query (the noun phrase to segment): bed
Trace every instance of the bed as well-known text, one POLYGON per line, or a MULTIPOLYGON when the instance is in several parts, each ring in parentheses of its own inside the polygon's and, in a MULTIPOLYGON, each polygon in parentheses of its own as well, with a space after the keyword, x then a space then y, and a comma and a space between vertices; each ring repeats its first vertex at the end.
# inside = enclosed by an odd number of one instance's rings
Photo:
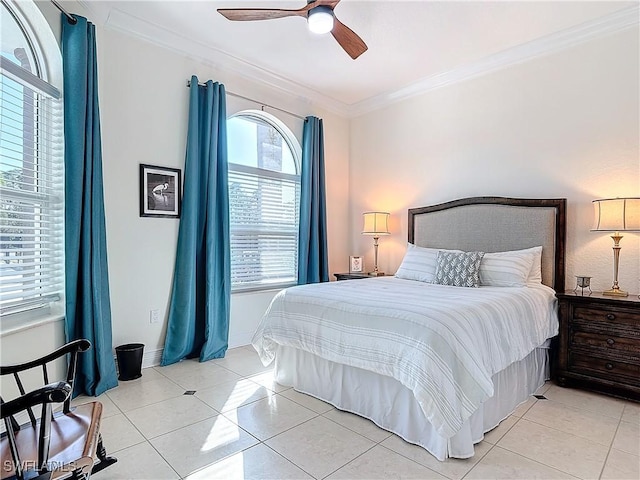
POLYGON ((413 444, 422 446, 438 459, 472 457, 477 443, 541 386, 549 376, 549 346, 558 329, 554 289, 564 289, 565 199, 520 199, 497 197, 476 197, 408 210, 408 252, 395 276, 291 287, 279 293, 268 308, 251 342, 265 365, 274 362, 275 381, 333 404, 336 408, 361 415, 413 444), (440 278, 451 259, 470 258, 479 266, 514 258, 535 259, 524 267, 525 284, 495 283, 485 268, 479 289, 447 285, 438 280, 421 278, 424 265, 412 272, 409 251, 413 254, 436 255, 440 278))

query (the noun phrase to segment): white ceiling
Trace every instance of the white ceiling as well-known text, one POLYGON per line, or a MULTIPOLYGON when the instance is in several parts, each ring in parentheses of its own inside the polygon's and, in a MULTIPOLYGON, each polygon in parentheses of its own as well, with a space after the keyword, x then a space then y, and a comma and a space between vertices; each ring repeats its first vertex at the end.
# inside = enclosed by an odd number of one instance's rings
POLYGON ((336 16, 362 38, 370 49, 354 61, 342 50, 330 34, 316 35, 309 32, 304 18, 294 17, 265 21, 231 22, 216 12, 216 8, 301 8, 306 1, 253 0, 199 1, 79 1, 98 17, 91 20, 203 59, 207 62, 268 83, 292 93, 325 103, 327 107, 353 114, 372 109, 399 98, 443 84, 472 76, 638 24, 638 1, 404 1, 342 0, 335 10, 336 16))

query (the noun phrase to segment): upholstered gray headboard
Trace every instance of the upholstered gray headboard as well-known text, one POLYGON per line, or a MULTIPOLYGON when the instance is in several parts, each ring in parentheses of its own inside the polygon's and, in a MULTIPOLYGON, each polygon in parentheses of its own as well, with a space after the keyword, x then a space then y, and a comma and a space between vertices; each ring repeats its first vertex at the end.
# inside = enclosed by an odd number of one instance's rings
POLYGON ((543 249, 542 258, 542 282, 560 292, 565 288, 565 269, 566 199, 527 199, 496 197, 473 197, 431 206, 409 209, 408 234, 408 241, 418 246, 469 251, 495 252, 522 249, 541 245, 543 249))

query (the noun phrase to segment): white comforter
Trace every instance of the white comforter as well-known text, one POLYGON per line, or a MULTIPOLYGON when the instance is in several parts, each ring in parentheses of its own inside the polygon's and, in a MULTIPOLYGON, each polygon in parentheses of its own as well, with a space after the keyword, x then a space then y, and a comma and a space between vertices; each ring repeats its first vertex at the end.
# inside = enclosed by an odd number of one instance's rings
POLYGON ((367 279, 298 286, 284 290, 275 297, 257 329, 252 342, 265 366, 272 362, 279 344, 304 350, 331 361, 370 370, 396 379, 413 392, 426 417, 442 436, 449 438, 457 432, 465 421, 485 400, 493 395, 492 375, 524 357, 549 338, 557 334, 558 324, 553 290, 543 285, 519 288, 497 287, 465 288, 435 285, 392 277, 380 277, 367 279))

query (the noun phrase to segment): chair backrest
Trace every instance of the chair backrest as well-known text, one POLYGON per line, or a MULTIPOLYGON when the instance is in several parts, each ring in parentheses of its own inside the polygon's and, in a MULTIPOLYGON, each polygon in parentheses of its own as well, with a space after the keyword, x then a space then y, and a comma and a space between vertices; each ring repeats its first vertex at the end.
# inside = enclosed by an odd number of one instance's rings
MULTIPOLYGON (((32 369, 38 368, 42 368, 43 386, 50 383, 49 375, 47 365, 61 357, 69 355, 66 378, 65 380, 73 390, 78 354, 87 350, 91 347, 91 343, 85 339, 79 339, 68 343, 51 353, 32 361, 21 364, 9 366, 0 366, 0 377, 7 375, 12 375, 21 396, 25 396, 26 392, 20 374, 32 369)), ((31 407, 27 411, 32 425, 35 427, 37 420, 31 407)), ((64 401, 64 412, 69 413, 71 396, 64 401)))
POLYGON ((70 410, 71 395, 75 377, 78 354, 87 350, 91 347, 91 343, 83 338, 68 343, 55 351, 38 359, 18 365, 6 366, 0 366, 0 378, 11 374, 21 395, 17 398, 6 401, 0 396, 0 417, 4 421, 9 448, 14 465, 16 478, 20 479, 24 478, 24 471, 16 443, 16 434, 20 429, 20 425, 15 415, 27 411, 31 425, 35 429, 39 423, 33 408, 41 405, 41 410, 38 440, 38 468, 40 472, 47 471, 47 464, 49 455, 51 422, 53 418, 52 403, 63 403, 63 413, 68 414, 70 410), (47 365, 57 359, 68 355, 67 373, 65 381, 50 383, 47 365), (43 387, 27 393, 20 375, 26 371, 42 368, 43 387))

